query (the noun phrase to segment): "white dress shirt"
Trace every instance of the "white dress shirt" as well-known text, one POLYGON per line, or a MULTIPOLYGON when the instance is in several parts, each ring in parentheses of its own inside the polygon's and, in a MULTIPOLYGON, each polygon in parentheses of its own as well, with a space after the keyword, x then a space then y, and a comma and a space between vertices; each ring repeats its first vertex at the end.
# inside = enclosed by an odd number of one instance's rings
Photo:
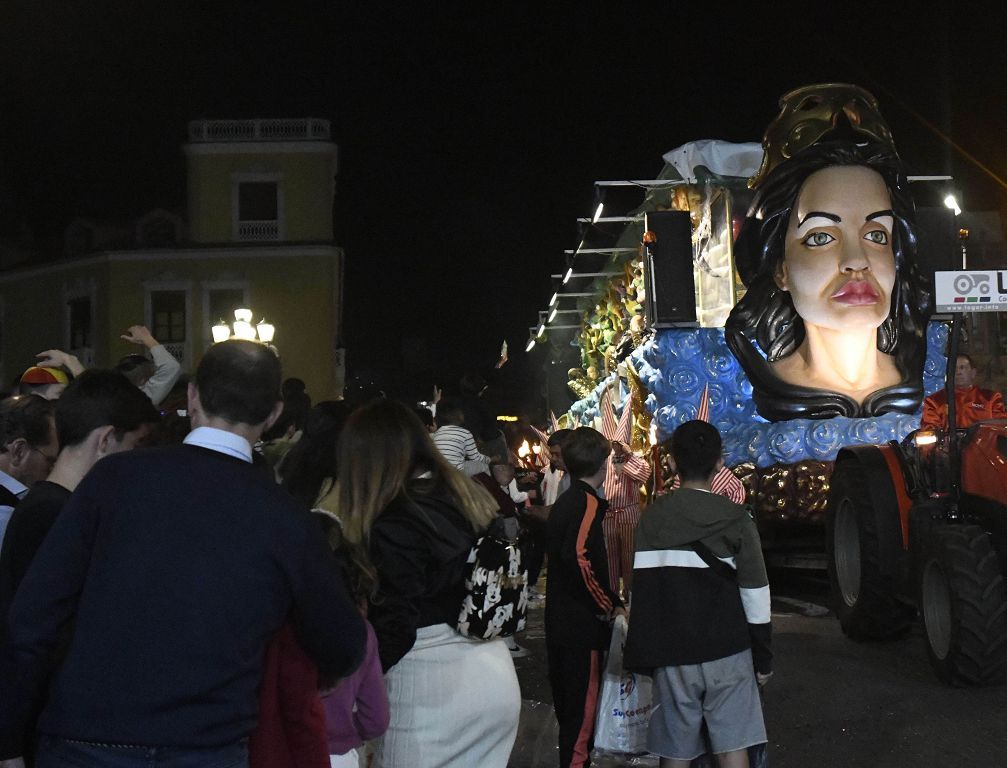
POLYGON ((252 448, 246 439, 232 432, 212 427, 202 426, 194 429, 187 435, 183 442, 189 445, 193 445, 216 451, 252 463, 252 448))

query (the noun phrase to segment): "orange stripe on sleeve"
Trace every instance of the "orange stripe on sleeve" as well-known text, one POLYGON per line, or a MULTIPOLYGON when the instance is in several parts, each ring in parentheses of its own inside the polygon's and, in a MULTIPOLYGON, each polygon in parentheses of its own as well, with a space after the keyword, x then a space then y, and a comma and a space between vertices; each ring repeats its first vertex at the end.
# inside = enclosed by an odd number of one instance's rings
POLYGON ((586 587, 593 598, 603 612, 607 613, 612 610, 612 602, 598 581, 587 554, 586 540, 597 513, 598 505, 597 499, 589 493, 585 495, 586 502, 584 514, 578 532, 576 542, 576 558, 586 587))

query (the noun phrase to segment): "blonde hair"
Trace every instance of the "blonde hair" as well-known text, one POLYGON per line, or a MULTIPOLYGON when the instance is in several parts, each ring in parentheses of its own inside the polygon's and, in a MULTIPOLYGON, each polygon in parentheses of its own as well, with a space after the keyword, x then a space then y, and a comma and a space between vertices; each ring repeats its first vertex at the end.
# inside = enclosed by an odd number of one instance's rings
POLYGON ((375 521, 394 499, 410 496, 410 483, 421 476, 433 493, 442 493, 451 498, 476 533, 487 527, 495 515, 497 507, 489 492, 446 462, 434 446, 429 434, 416 414, 401 404, 391 400, 380 400, 361 407, 350 416, 340 437, 337 452, 338 475, 331 499, 333 511, 342 524, 342 532, 348 543, 367 549, 370 532, 375 521))

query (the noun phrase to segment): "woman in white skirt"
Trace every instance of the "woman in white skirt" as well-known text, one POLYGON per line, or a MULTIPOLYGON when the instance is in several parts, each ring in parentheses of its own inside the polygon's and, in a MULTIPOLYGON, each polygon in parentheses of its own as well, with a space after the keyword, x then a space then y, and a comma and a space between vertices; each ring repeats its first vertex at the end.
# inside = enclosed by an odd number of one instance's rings
POLYGON ((368 617, 375 630, 389 698, 391 720, 385 735, 375 746, 375 768, 506 768, 516 735, 521 702, 519 686, 510 653, 502 640, 485 641, 466 638, 455 630, 465 593, 464 582, 465 562, 477 535, 492 520, 497 506, 486 491, 450 465, 439 454, 418 417, 405 406, 385 399, 360 408, 350 417, 340 438, 337 482, 332 498, 357 567, 374 568, 379 588, 370 604, 368 617))

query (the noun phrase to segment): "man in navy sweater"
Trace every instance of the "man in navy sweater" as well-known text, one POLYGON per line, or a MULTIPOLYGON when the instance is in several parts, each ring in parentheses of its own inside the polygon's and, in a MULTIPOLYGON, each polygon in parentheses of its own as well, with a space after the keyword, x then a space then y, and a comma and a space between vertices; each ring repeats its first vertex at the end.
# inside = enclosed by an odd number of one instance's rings
POLYGON ((0 670, 0 760, 18 754, 25 737, 21 712, 47 681, 54 651, 69 621, 74 629, 63 663, 52 675, 47 704, 38 723, 37 766, 247 765, 246 739, 257 719, 256 695, 266 645, 291 615, 301 643, 327 678, 347 675, 359 665, 366 643, 363 621, 351 602, 317 523, 251 462, 253 444, 280 414, 280 365, 272 351, 254 342, 232 340, 215 345, 206 353, 189 388, 189 411, 194 428, 182 445, 116 455, 100 461, 76 489, 40 549, 18 591, 8 617, 9 639, 0 670))

